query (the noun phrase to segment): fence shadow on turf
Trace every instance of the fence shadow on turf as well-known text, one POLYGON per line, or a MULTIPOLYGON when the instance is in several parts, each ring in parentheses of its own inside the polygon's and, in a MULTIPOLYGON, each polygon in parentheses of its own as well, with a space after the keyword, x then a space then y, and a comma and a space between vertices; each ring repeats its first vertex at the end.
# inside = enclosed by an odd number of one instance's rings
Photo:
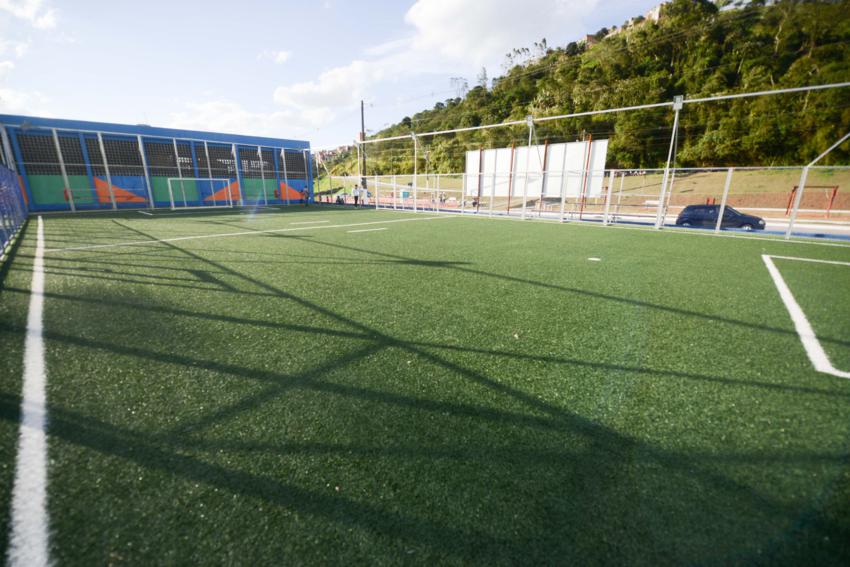
MULTIPOLYGON (((696 458, 629 437, 606 426, 436 354, 429 349, 454 349, 449 345, 403 341, 304 298, 172 243, 164 245, 216 274, 226 274, 261 290, 263 294, 286 300, 325 316, 348 330, 331 332, 366 343, 359 349, 334 357, 323 365, 294 376, 107 342, 49 331, 48 340, 85 349, 94 349, 190 368, 198 368, 265 383, 259 391, 162 434, 149 434, 125 429, 58 407, 50 407, 52 432, 67 442, 178 476, 295 509, 299 511, 427 547, 465 561, 501 562, 506 556, 523 561, 557 558, 580 560, 588 544, 569 540, 569 529, 561 534, 566 541, 559 543, 542 534, 526 534, 527 539, 505 540, 486 529, 461 528, 349 498, 332 497, 275 479, 215 464, 184 452, 204 429, 279 399, 296 387, 345 399, 369 401, 369 407, 397 408, 413 417, 422 412, 484 422, 487 435, 474 431, 468 443, 478 450, 476 460, 491 453, 493 430, 506 433, 520 427, 582 441, 582 450, 553 453, 533 451, 535 436, 522 436, 510 446, 523 449, 515 455, 504 452, 498 462, 510 464, 509 471, 526 470, 521 463, 558 465, 557 472, 540 471, 539 482, 551 490, 567 490, 573 501, 541 500, 548 522, 579 531, 586 518, 601 501, 628 515, 634 513, 623 505, 640 503, 633 495, 618 493, 611 479, 621 479, 619 470, 624 464, 644 463, 642 486, 666 486, 693 509, 679 511, 676 519, 687 528, 701 527, 712 518, 697 507, 711 497, 726 505, 744 501, 757 517, 772 516, 792 521, 799 512, 796 508, 716 472, 703 456, 696 458), (493 392, 524 411, 510 411, 485 405, 431 399, 322 380, 327 373, 388 349, 402 349, 449 373, 493 392)), ((145 303, 142 319, 167 312, 242 324, 260 325, 257 321, 190 312, 145 303)), ((447 452, 406 446, 387 448, 387 452, 432 462, 447 452)), ((433 268, 461 269, 478 275, 487 274, 450 263, 395 257, 388 262, 433 268)), ((585 364, 596 368, 665 375, 671 372, 559 359, 560 364, 585 364)), ((832 463, 846 456, 824 454, 800 455, 801 461, 832 463)), ((334 445, 306 444, 301 452, 335 453, 334 445)), ((765 455, 734 455, 735 462, 765 462, 765 455)), ((617 537, 617 521, 602 526, 605 537, 617 537)), ((462 351, 512 357, 518 354, 458 348, 462 351)), ((354 447, 355 452, 382 454, 382 447, 354 447)), ((734 525, 713 527, 731 536, 734 525)), ((834 526, 819 526, 821 533, 834 533, 834 526)), ((456 458, 469 460, 469 450, 456 453, 456 458)), ((230 450, 239 451, 239 442, 228 441, 230 450)), ((643 502, 642 506, 665 508, 657 503, 643 502)), ((292 326, 271 323, 276 328, 292 330, 292 326)), ((679 373, 677 378, 706 378, 679 373)), ((247 443, 245 450, 265 450, 247 443)), ((487 473, 499 474, 494 467, 485 466, 487 473)), ((3 326, 6 333, 23 331, 3 326)), ((268 450, 287 449, 274 444, 268 450)), ((149 239, 144 232, 130 229, 149 239)))
MULTIPOLYGON (((599 299, 617 302, 667 312, 674 314, 739 326, 756 330, 788 335, 796 337, 796 331, 720 316, 674 307, 578 288, 570 287, 524 278, 469 268, 461 267, 465 263, 445 262, 436 262, 432 267, 446 267, 451 268, 474 275, 487 277, 509 282, 534 286, 599 299)), ((331 247, 353 252, 388 258, 387 263, 400 264, 428 265, 421 261, 403 256, 361 248, 353 247, 337 243, 314 239, 309 242, 315 245, 331 247)), ((843 346, 850 346, 850 341, 819 335, 818 339, 822 342, 828 342, 843 346)))
MULTIPOLYGON (((507 544, 484 530, 459 529, 445 523, 429 521, 354 500, 324 495, 271 477, 213 463, 201 455, 187 454, 187 450, 243 453, 270 452, 274 454, 328 454, 341 457, 353 454, 409 458, 419 461, 453 460, 479 463, 490 476, 502 465, 512 474, 541 475, 540 467, 557 467, 567 478, 578 479, 590 493, 578 498, 612 504, 605 488, 594 479, 626 464, 664 477, 663 481, 683 501, 694 505, 692 517, 680 514, 677 520, 693 527, 710 518, 703 517, 695 503, 707 498, 718 499, 723 506, 742 499, 766 515, 782 518, 795 518, 796 509, 712 471, 716 462, 772 464, 842 464, 847 455, 808 452, 794 457, 767 454, 705 455, 678 454, 624 436, 608 428, 506 386, 497 386, 498 391, 543 411, 541 415, 513 412, 485 406, 420 398, 320 380, 321 375, 382 350, 385 344, 372 344, 331 360, 325 365, 291 377, 239 366, 222 365, 189 357, 131 348, 48 332, 48 341, 190 368, 198 368, 271 383, 258 394, 169 432, 155 433, 124 429, 54 405, 50 406, 51 434, 67 442, 189 480, 201 482, 346 525, 355 525, 391 538, 427 545, 460 559, 497 561, 507 544), (489 422, 487 437, 501 428, 528 428, 556 435, 585 437, 590 446, 574 451, 536 451, 532 441, 492 450, 492 441, 467 433, 459 448, 416 448, 412 446, 363 446, 315 444, 260 444, 235 440, 203 440, 193 434, 217 422, 248 412, 281 396, 294 387, 345 398, 366 400, 372 408, 386 406, 405 409, 412 419, 424 413, 489 422)), ((547 512, 577 530, 583 521, 570 506, 561 510, 552 509, 547 512)), ((565 553, 551 541, 541 549, 522 549, 524 544, 516 543, 516 553, 565 553)), ((490 380, 473 371, 447 363, 462 376, 490 384, 490 380)), ((4 400, 0 415, 10 420, 17 400, 4 400)), ((545 485, 555 481, 544 476, 536 479, 545 485)), ((822 526, 821 531, 833 532, 834 526, 822 526)), ((3 325, 4 332, 21 331, 3 325)), ((621 495, 627 503, 631 496, 621 495)))

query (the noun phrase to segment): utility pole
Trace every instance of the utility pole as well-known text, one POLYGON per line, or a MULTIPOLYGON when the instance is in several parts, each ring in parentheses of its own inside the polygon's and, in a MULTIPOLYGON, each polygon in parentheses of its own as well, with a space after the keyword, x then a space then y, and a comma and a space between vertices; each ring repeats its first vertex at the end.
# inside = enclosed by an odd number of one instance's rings
MULTIPOLYGON (((366 186, 366 157, 365 148, 362 143, 360 155, 361 163, 361 172, 362 176, 361 181, 361 185, 364 189, 366 186)), ((365 141, 365 120, 364 101, 361 99, 361 127, 360 138, 361 142, 365 141)))

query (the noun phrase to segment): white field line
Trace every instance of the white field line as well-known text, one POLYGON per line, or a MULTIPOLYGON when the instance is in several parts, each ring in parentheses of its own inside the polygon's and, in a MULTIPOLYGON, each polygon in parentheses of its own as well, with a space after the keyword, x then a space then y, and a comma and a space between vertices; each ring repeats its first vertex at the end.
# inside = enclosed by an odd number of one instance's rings
MULTIPOLYGON (((850 373, 836 369, 831 363, 826 353, 817 338, 813 329, 795 298, 776 267, 770 255, 762 255, 763 260, 791 317, 798 335, 812 364, 817 371, 848 379, 850 379, 850 373)), ((790 258, 797 260, 806 260, 799 258, 790 258)))
POLYGON ((383 228, 363 229, 358 230, 354 230, 346 231, 349 233, 360 233, 364 232, 383 231, 388 229, 385 227, 383 228))
POLYGON ((292 225, 299 225, 314 224, 327 223, 331 221, 325 220, 321 220, 319 221, 309 221, 290 223, 292 225))
POLYGON ((46 567, 49 563, 47 501, 47 439, 46 375, 43 334, 44 270, 44 234, 42 217, 38 216, 37 241, 34 261, 24 354, 24 370, 21 409, 21 417, 11 509, 11 529, 8 556, 9 567, 46 567))
POLYGON ((46 249, 45 253, 50 253, 133 246, 146 245, 191 240, 244 236, 295 231, 328 229, 335 228, 344 228, 382 224, 447 219, 451 216, 435 216, 433 217, 422 217, 343 224, 338 225, 304 226, 296 228, 287 228, 237 232, 178 237, 154 240, 132 241, 118 243, 62 248, 46 249))
POLYGON ((787 260, 808 262, 815 263, 838 265, 846 266, 850 266, 850 262, 837 261, 829 260, 825 260, 810 258, 788 256, 774 255, 770 255, 770 258, 787 260))
POLYGON ((145 211, 136 211, 140 214, 146 215, 149 216, 154 216, 153 213, 152 213, 145 211))

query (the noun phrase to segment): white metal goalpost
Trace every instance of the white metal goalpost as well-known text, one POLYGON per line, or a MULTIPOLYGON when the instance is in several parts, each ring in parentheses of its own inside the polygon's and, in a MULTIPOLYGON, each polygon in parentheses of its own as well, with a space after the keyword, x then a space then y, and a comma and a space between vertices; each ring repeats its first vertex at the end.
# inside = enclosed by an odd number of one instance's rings
POLYGON ((231 180, 227 178, 202 178, 168 177, 167 181, 171 211, 180 208, 219 208, 234 207, 231 185, 231 180), (188 203, 197 200, 187 198, 187 183, 193 183, 195 191, 198 191, 198 198, 202 203, 207 199, 211 198, 210 204, 192 205, 188 203), (201 195, 197 188, 199 183, 210 184, 211 191, 210 195, 205 198, 201 195), (224 200, 216 198, 215 182, 224 182, 224 200))

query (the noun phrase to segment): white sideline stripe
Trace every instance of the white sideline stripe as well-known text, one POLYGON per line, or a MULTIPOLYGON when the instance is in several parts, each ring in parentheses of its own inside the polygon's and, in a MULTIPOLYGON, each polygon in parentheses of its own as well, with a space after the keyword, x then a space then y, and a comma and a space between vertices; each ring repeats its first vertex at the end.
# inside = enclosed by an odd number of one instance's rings
POLYGON ((836 369, 832 364, 817 338, 814 331, 798 303, 776 267, 770 255, 762 255, 763 260, 793 321, 797 333, 812 364, 817 371, 848 379, 850 379, 850 373, 836 369))
POLYGON ((383 228, 364 229, 347 231, 349 233, 360 233, 364 232, 381 231, 387 230, 386 226, 383 228))
POLYGON ((47 466, 46 403, 46 375, 43 334, 44 270, 44 234, 42 217, 38 216, 37 241, 34 261, 24 354, 24 369, 21 408, 21 419, 12 497, 11 528, 8 556, 9 567, 46 567, 49 563, 48 540, 48 521, 46 503, 47 466))
POLYGON ((136 211, 140 214, 151 216, 155 216, 152 213, 144 211, 136 211))
POLYGON ((430 217, 409 218, 334 225, 312 226, 306 226, 295 228, 288 228, 238 232, 191 236, 155 240, 133 241, 119 243, 50 249, 44 251, 48 253, 122 247, 161 243, 165 243, 189 240, 243 236, 304 230, 314 230, 336 228, 343 228, 381 224, 446 219, 455 218, 450 216, 436 216, 430 217))
POLYGON ((770 255, 771 258, 815 263, 828 264, 835 265, 850 266, 850 262, 837 261, 829 260, 825 260, 810 258, 788 256, 774 255, 770 255))
POLYGON ((290 223, 292 225, 301 225, 312 224, 327 223, 331 221, 325 220, 321 220, 319 221, 309 221, 290 223))

